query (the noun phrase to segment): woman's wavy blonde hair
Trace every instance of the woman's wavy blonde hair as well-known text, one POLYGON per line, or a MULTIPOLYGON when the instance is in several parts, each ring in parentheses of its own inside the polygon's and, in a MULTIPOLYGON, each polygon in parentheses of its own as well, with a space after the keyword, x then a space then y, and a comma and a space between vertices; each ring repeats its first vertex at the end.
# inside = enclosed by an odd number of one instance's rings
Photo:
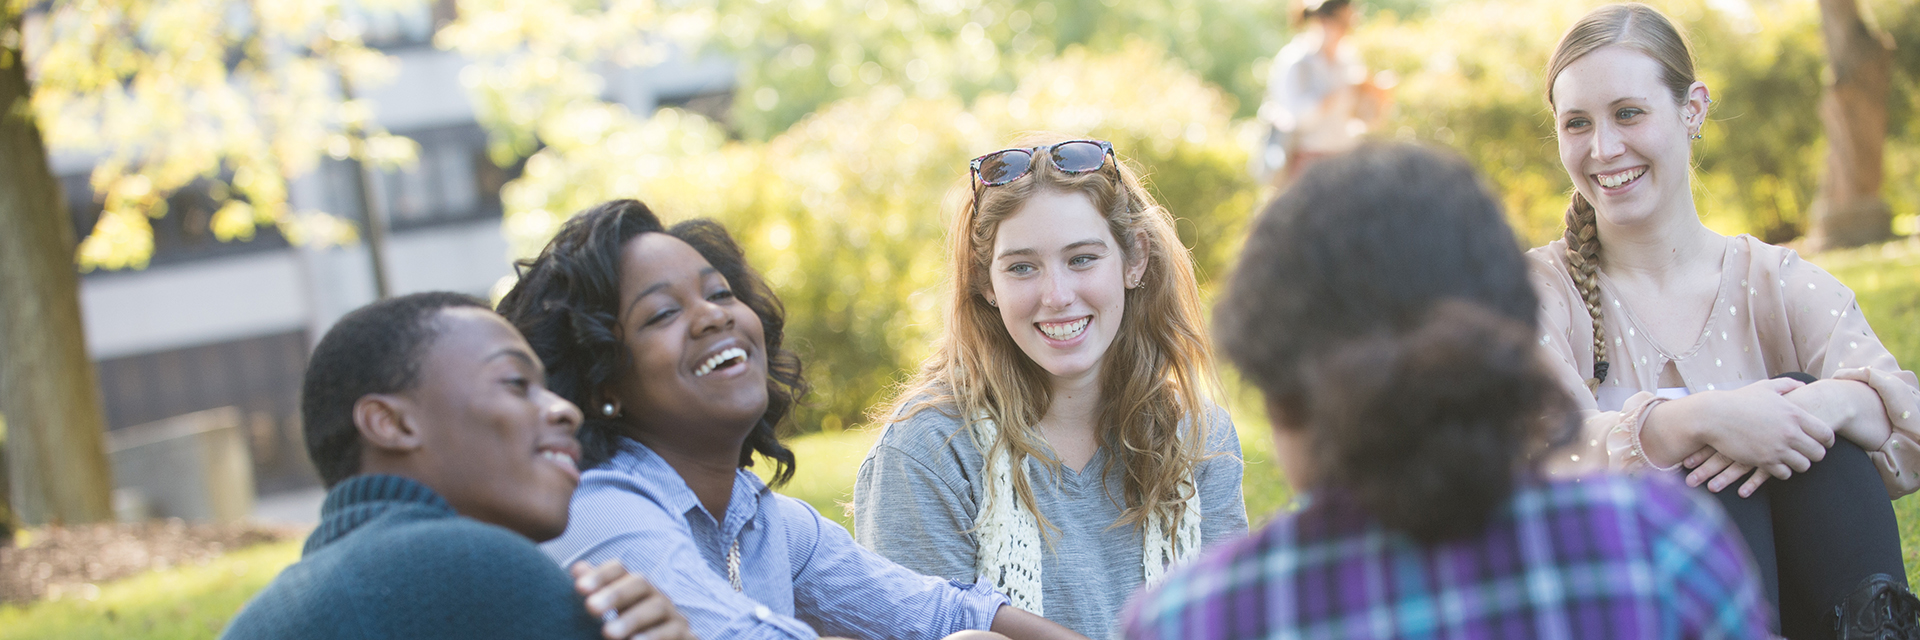
MULTIPOLYGON (((1151 512, 1177 523, 1181 501, 1198 488, 1187 484, 1206 451, 1209 399, 1217 387, 1191 256, 1177 236, 1172 215, 1150 198, 1135 171, 1115 155, 1112 166, 1081 174, 1065 174, 1037 156, 1029 174, 1005 185, 975 188, 953 217, 948 234, 949 259, 954 267, 946 333, 935 343, 935 352, 876 420, 897 423, 930 408, 963 419, 984 415, 1000 426, 1001 439, 992 445, 1009 449, 1015 495, 1049 535, 1055 528, 1036 507, 1026 474, 1017 472, 1029 456, 1040 459, 1057 471, 1061 462, 1046 455, 1037 425, 1051 403, 1047 372, 1024 353, 1006 329, 997 309, 987 303, 991 254, 999 224, 1016 213, 1033 196, 1044 191, 1084 194, 1102 214, 1128 265, 1148 260, 1140 286, 1125 290, 1125 311, 1100 371, 1100 444, 1110 452, 1109 463, 1123 463, 1124 512, 1118 524, 1141 524, 1151 512)), ((1015 148, 1039 147, 1071 139, 1057 134, 1029 134, 1016 141, 1015 148)), ((980 452, 991 461, 992 451, 980 452)))

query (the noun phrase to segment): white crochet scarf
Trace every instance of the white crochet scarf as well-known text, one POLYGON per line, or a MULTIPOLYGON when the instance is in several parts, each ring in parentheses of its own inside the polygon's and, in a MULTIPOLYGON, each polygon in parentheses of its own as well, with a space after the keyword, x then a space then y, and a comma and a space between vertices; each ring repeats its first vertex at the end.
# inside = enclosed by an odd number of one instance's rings
MULTIPOLYGON (((976 571, 1010 599, 1013 606, 1041 616, 1045 616, 1041 585, 1041 535, 1035 515, 1016 500, 1012 479, 1013 467, 1007 447, 996 447, 1000 432, 994 421, 980 414, 971 423, 970 431, 976 446, 986 460, 986 497, 976 521, 977 556, 976 571)), ((1187 561, 1197 554, 1200 544, 1200 500, 1195 482, 1190 474, 1181 487, 1187 492, 1175 530, 1169 535, 1164 518, 1157 512, 1149 514, 1143 536, 1143 579, 1148 587, 1157 584, 1170 566, 1187 561)))

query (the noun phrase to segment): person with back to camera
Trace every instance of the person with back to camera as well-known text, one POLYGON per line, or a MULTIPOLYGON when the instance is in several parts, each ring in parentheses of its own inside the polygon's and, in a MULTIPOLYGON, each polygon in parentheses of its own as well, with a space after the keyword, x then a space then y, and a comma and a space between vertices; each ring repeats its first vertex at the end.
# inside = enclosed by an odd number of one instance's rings
POLYGON ((948 236, 953 278, 947 325, 933 355, 880 417, 888 423, 861 465, 854 493, 855 529, 861 543, 918 572, 968 581, 978 578, 996 585, 1018 605, 1094 638, 1113 636, 1118 612, 1132 592, 1203 547, 1247 533, 1239 443, 1225 412, 1207 400, 1215 380, 1190 256, 1175 233, 1171 214, 1153 201, 1107 142, 1044 134, 972 161, 972 196, 954 217, 948 236))
POLYGON ((1542 299, 1542 342, 1552 353, 1557 375, 1587 415, 1582 443, 1590 450, 1566 455, 1632 472, 1675 471, 1716 493, 1753 551, 1784 634, 1792 638, 1831 637, 1839 624, 1849 638, 1883 626, 1920 639, 1920 603, 1909 593, 1891 500, 1920 488, 1920 380, 1900 366, 1872 332, 1850 289, 1794 252, 1745 235, 1724 237, 1701 224, 1691 192, 1691 141, 1700 139, 1713 100, 1694 74, 1692 54, 1678 30, 1658 11, 1640 4, 1615 4, 1593 10, 1568 30, 1552 56, 1546 76, 1561 161, 1574 186, 1565 237, 1528 253, 1542 299))
POLYGON ((530 638, 692 640, 687 624, 664 595, 616 562, 573 565, 573 581, 532 544, 558 536, 567 523, 567 499, 578 481, 578 408, 545 388, 543 366, 516 330, 478 298, 454 293, 420 293, 377 302, 349 313, 327 331, 310 358, 303 385, 301 408, 309 455, 330 490, 301 559, 284 570, 231 621, 222 638, 322 639, 345 638, 530 638))
POLYGON ((1538 346, 1537 302, 1524 260, 1496 202, 1465 162, 1450 154, 1405 145, 1369 145, 1313 166, 1258 218, 1214 313, 1219 347, 1265 399, 1278 461, 1297 496, 1295 511, 1283 513, 1251 537, 1211 552, 1132 604, 1124 628, 1132 639, 1295 638, 1754 638, 1766 634, 1766 606, 1745 551, 1717 505, 1674 480, 1607 475, 1553 481, 1538 468, 1541 456, 1571 435, 1578 422, 1538 346))
POLYGON ((1389 71, 1371 75, 1352 42, 1347 39, 1358 21, 1357 8, 1351 0, 1294 0, 1293 21, 1300 30, 1273 58, 1265 97, 1257 116, 1269 126, 1269 137, 1259 157, 1263 171, 1271 173, 1271 183, 1282 188, 1311 163, 1326 156, 1353 148, 1365 133, 1385 116, 1396 79, 1389 71))
POLYGON ((807 389, 798 357, 783 348, 785 313, 780 302, 723 228, 705 219, 665 227, 643 203, 618 199, 589 209, 570 219, 537 258, 519 263, 524 273, 499 305, 549 365, 553 390, 592 409, 580 430, 585 468, 566 533, 545 545, 547 554, 564 562, 616 559, 640 572, 674 600, 696 633, 711 639, 812 638, 819 632, 862 638, 927 638, 979 636, 986 630, 1017 638, 1081 638, 1058 625, 1008 606, 1006 598, 986 585, 963 584, 917 574, 856 545, 846 530, 799 500, 779 494, 747 469, 756 454, 773 463, 774 485, 791 478, 796 458, 777 438, 777 428, 807 389))

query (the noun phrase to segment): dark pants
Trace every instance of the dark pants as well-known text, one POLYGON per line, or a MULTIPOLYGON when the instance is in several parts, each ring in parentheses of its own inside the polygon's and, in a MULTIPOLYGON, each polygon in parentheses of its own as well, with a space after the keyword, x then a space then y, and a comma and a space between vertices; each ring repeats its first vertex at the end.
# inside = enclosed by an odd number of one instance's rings
POLYGON ((1881 478, 1863 448, 1840 438, 1821 461, 1786 480, 1770 479, 1748 499, 1739 497, 1736 484, 1714 494, 1738 528, 1753 553, 1770 600, 1778 607, 1782 634, 1793 640, 1834 637, 1830 628, 1822 626, 1822 617, 1865 577, 1877 573, 1888 574, 1903 586, 1906 582, 1896 519, 1881 478))

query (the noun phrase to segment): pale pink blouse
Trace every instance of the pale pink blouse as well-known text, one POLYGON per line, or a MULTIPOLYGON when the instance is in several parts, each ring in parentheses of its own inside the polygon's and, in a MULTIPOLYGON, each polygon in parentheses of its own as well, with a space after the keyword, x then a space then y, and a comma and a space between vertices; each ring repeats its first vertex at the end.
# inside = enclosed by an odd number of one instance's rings
POLYGON ((1688 393, 1732 389, 1785 372, 1798 371, 1818 377, 1858 380, 1877 390, 1892 425, 1892 436, 1878 447, 1866 447, 1893 498, 1920 488, 1920 378, 1902 368, 1875 335, 1857 306, 1853 292, 1821 268, 1802 259, 1796 252, 1742 234, 1729 242, 1712 311, 1697 341, 1671 353, 1649 339, 1630 308, 1623 306, 1608 276, 1598 274, 1611 372, 1596 395, 1584 383, 1592 375, 1592 321, 1565 266, 1563 239, 1527 252, 1541 302, 1542 344, 1561 381, 1585 417, 1578 443, 1557 453, 1549 468, 1561 473, 1597 468, 1602 460, 1615 470, 1640 471, 1650 466, 1638 447, 1638 431, 1649 403, 1656 401, 1657 377, 1669 360, 1675 364, 1688 393))

